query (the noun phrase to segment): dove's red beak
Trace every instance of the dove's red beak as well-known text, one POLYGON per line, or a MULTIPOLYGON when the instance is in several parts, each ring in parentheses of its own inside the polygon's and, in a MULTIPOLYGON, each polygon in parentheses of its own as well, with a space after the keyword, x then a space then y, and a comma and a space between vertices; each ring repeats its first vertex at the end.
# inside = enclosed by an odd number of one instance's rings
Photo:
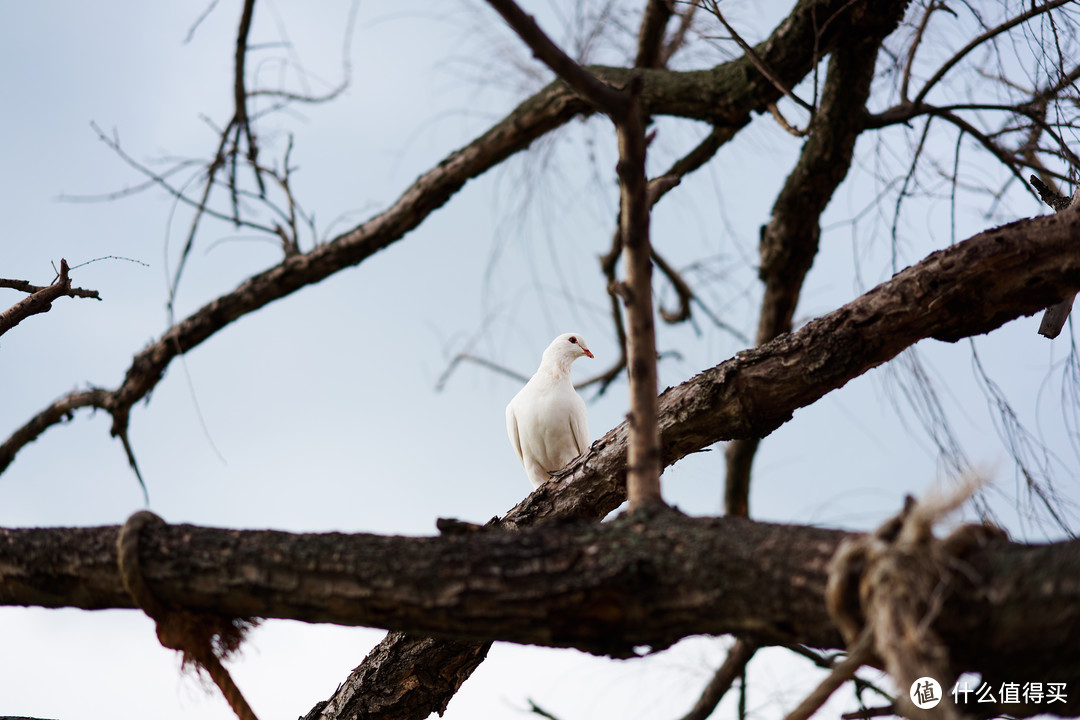
POLYGON ((584 352, 586 356, 590 358, 594 358, 594 356, 592 352, 588 349, 584 347, 581 347, 582 351, 584 352))

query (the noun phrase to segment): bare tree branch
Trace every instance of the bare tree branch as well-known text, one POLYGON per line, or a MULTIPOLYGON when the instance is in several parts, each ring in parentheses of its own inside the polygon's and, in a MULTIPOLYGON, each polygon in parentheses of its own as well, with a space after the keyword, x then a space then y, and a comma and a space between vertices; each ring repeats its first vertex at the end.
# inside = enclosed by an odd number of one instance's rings
POLYGON ((613 116, 624 114, 628 109, 628 101, 623 93, 615 89, 580 65, 556 45, 538 26, 532 16, 528 15, 512 0, 488 0, 489 4, 503 17, 510 26, 529 47, 537 58, 550 68, 561 79, 599 110, 613 116))
POLYGON ((0 286, 27 292, 32 294, 0 313, 0 335, 4 334, 30 316, 51 311, 53 301, 64 296, 100 299, 97 291, 72 288, 69 273, 69 268, 65 259, 61 259, 58 276, 51 285, 43 287, 35 286, 25 281, 17 280, 0 279, 0 286))
POLYGON ((1033 18, 1046 13, 1071 2, 1071 0, 1049 0, 1042 4, 1035 6, 1025 12, 1015 16, 995 27, 987 30, 974 38, 945 62, 923 86, 912 102, 916 106, 922 105, 928 93, 952 68, 971 52, 988 40, 1007 32, 1013 28, 1024 23, 1033 18))
POLYGON ((791 89, 762 59, 751 45, 743 39, 724 17, 716 0, 709 0, 708 4, 709 10, 719 21, 730 34, 732 38, 743 51, 757 70, 763 75, 785 96, 790 98, 797 104, 810 112, 812 121, 816 108, 795 95, 791 89))
POLYGON ((627 278, 621 294, 626 306, 629 326, 627 358, 630 383, 630 429, 627 482, 627 491, 631 511, 663 505, 660 486, 661 465, 657 419, 657 359, 651 277, 652 269, 652 252, 649 234, 650 212, 645 171, 646 140, 643 114, 637 101, 640 84, 635 77, 630 84, 631 110, 616 121, 620 158, 617 170, 620 182, 620 226, 623 250, 626 258, 627 278))
POLYGON ((705 688, 693 707, 681 720, 706 720, 710 717, 721 700, 731 687, 735 680, 741 676, 745 676, 745 670, 748 663, 758 649, 756 644, 739 637, 729 650, 727 656, 705 688))
POLYGON ((814 714, 842 684, 853 678, 856 671, 871 659, 872 635, 866 632, 844 659, 833 667, 829 674, 798 706, 785 716, 784 720, 806 720, 814 714))
MULTIPOLYGON (((143 531, 140 541, 142 575, 155 596, 170 607, 231 618, 248 614, 306 621, 387 626, 469 640, 497 639, 579 649, 619 657, 635 657, 643 646, 661 650, 687 634, 743 632, 764 643, 799 642, 818 647, 836 647, 842 640, 826 605, 835 554, 841 545, 867 541, 864 535, 804 526, 756 523, 740 518, 692 518, 670 511, 643 523, 628 515, 612 523, 564 523, 510 533, 493 531, 420 538, 366 535, 304 534, 166 525, 143 531), (767 552, 770 563, 754 562, 767 552)), ((945 552, 957 552, 952 570, 928 562, 917 567, 949 586, 929 623, 950 649, 950 667, 974 669, 985 677, 1036 678, 1052 663, 1060 680, 1080 683, 1080 611, 1076 584, 1059 581, 1074 569, 1078 540, 1042 545, 1019 545, 1001 539, 948 551, 950 541, 929 540, 945 552), (994 592, 994 618, 985 617, 986 594, 994 592)), ((0 583, 0 604, 95 609, 133 607, 118 570, 117 526, 90 528, 0 529, 0 558, 6 571, 0 583)), ((834 672, 834 681, 868 658, 854 651, 834 672)), ((994 708, 1024 717, 1043 709, 1018 703, 994 708)), ((1080 698, 1070 697, 1061 714, 1080 713, 1080 698)), ((877 587, 880 594, 905 590, 877 587)))
MULTIPOLYGON (((866 371, 888 361, 923 338, 951 341, 988 332, 1015 318, 1036 313, 1080 287, 1080 246, 1073 239, 1080 225, 1080 210, 1073 208, 1068 213, 1025 220, 990 230, 930 256, 842 307, 768 343, 742 353, 661 394, 659 412, 663 460, 665 467, 718 441, 765 436, 790 419, 794 410, 812 403, 866 371)), ((588 493, 596 512, 608 513, 623 501, 627 431, 625 422, 594 443, 592 449, 557 475, 558 479, 588 493)), ((562 496, 554 496, 555 506, 547 509, 548 484, 536 491, 515 509, 532 522, 555 515, 577 515, 581 508, 561 503, 562 496)))
MULTIPOLYGON (((252 277, 173 326, 162 337, 134 357, 121 386, 109 392, 107 408, 112 415, 114 436, 125 426, 130 408, 154 388, 173 359, 203 342, 235 320, 305 286, 318 282, 343 268, 353 266, 399 240, 457 192, 468 181, 529 146, 531 142, 574 117, 594 110, 559 80, 538 92, 473 142, 450 155, 415 181, 391 207, 354 229, 303 254, 285 258, 282 263, 252 277)), ((732 134, 751 120, 751 115, 779 97, 775 87, 747 73, 749 60, 742 58, 705 71, 641 70, 643 82, 640 98, 645 114, 668 114, 711 121, 722 125, 732 134)), ((877 5, 874 13, 845 14, 846 0, 801 0, 772 36, 755 49, 758 55, 789 85, 813 69, 814 47, 826 53, 849 33, 869 32, 889 23, 888 12, 903 5, 897 0, 877 5), (818 26, 818 17, 831 18, 825 29, 818 26), (781 33, 784 43, 774 40, 781 33)), ((0 473, 11 463, 17 451, 59 419, 48 408, 29 421, 0 446, 0 473)), ((630 69, 594 67, 587 69, 611 87, 629 83, 630 69)))
MULTIPOLYGON (((799 159, 776 199, 769 223, 761 228, 759 276, 764 285, 756 342, 758 346, 790 331, 804 280, 818 252, 821 215, 847 173, 852 161, 856 139, 862 131, 877 56, 885 35, 869 36, 833 51, 819 108, 812 125, 812 135, 803 146, 799 159)), ((726 448, 725 513, 747 515, 752 462, 760 443, 759 437, 734 440, 726 448)))
POLYGON ((642 16, 641 24, 638 34, 638 44, 634 66, 641 68, 653 68, 662 67, 666 64, 666 60, 663 44, 666 26, 673 13, 672 0, 647 0, 642 16))

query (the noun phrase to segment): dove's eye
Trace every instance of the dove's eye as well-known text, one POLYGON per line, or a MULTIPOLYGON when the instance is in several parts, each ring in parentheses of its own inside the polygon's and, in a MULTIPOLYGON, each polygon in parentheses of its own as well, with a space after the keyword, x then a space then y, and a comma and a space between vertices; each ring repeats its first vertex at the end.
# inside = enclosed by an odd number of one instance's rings
POLYGON ((569 338, 569 342, 575 344, 577 343, 577 341, 576 337, 572 336, 569 338))

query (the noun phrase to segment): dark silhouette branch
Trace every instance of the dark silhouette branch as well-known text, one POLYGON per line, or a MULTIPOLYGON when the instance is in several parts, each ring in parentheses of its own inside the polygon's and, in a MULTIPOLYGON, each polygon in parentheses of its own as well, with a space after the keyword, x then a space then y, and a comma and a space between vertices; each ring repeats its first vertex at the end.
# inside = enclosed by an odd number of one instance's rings
MULTIPOLYGON (((147 527, 140 534, 140 574, 156 601, 169 608, 230 618, 255 616, 352 625, 369 625, 436 634, 470 644, 493 639, 579 649, 616 657, 635 657, 643 646, 659 650, 690 634, 742 633, 764 644, 800 642, 815 647, 837 647, 842 641, 828 602, 838 548, 868 541, 867 535, 804 526, 757 523, 740 518, 691 518, 669 510, 640 523, 632 514, 610 523, 570 522, 514 532, 486 531, 421 538, 217 529, 187 525, 147 527)), ((1080 683, 1080 604, 1073 578, 1079 541, 1027 546, 991 536, 976 545, 951 544, 955 534, 943 542, 929 539, 936 551, 953 558, 952 566, 921 562, 917 571, 948 588, 927 623, 949 648, 949 668, 1014 681, 1040 677, 1053 667, 1055 679, 1080 683)), ((93 609, 134 607, 118 569, 117 526, 90 528, 0 529, 0 604, 93 609)), ((834 681, 870 658, 853 653, 834 668, 834 681)), ((993 708, 1024 717, 1044 708, 1018 704, 993 708)), ((1070 697, 1059 713, 1072 716, 1080 712, 1080 698, 1070 697)), ((877 593, 904 593, 904 589, 878 586, 877 593)))
POLYGON ((693 707, 681 720, 707 720, 713 713, 720 701, 737 679, 745 676, 746 667, 758 648, 757 644, 739 637, 729 650, 727 656, 704 689, 693 707))
POLYGON ((97 291, 71 287, 68 264, 65 259, 61 259, 59 273, 53 283, 48 286, 36 286, 21 280, 0 279, 0 288, 8 288, 30 293, 28 297, 22 299, 6 310, 0 312, 0 335, 4 334, 32 315, 48 312, 52 307, 52 303, 60 297, 77 297, 101 299, 97 291))
POLYGON ((924 85, 911 103, 916 106, 922 105, 928 93, 943 79, 946 74, 970 53, 984 43, 1038 16, 1049 12, 1071 2, 1071 0, 1050 0, 1026 11, 993 28, 988 29, 970 41, 945 62, 938 69, 924 85))
POLYGON ((647 0, 642 16, 641 24, 638 34, 638 44, 633 67, 644 68, 657 68, 666 66, 666 59, 664 51, 664 40, 666 27, 673 13, 673 0, 647 0))
MULTIPOLYGON (((618 377, 627 364, 626 348, 627 340, 617 288, 616 266, 622 254, 623 244, 617 221, 609 252, 599 257, 609 294, 612 318, 621 355, 606 371, 582 383, 579 387, 585 387, 595 384, 599 385, 598 394, 603 394, 611 383, 618 377)), ((706 137, 686 155, 675 162, 666 173, 649 182, 647 199, 651 207, 681 182, 682 177, 698 169, 711 159, 723 144, 735 135, 737 128, 722 128, 714 127, 706 137)), ((688 308, 690 300, 697 300, 716 325, 737 335, 736 331, 711 314, 697 298, 681 275, 660 257, 654 248, 652 258, 676 288, 680 301, 680 311, 676 313, 667 313, 661 308, 661 316, 668 322, 686 320, 682 316, 682 303, 685 296, 688 308)))
POLYGON ((613 87, 579 64, 557 46, 539 27, 532 16, 527 14, 512 0, 488 0, 489 5, 499 13, 513 30, 533 52, 535 57, 546 65, 571 88, 599 110, 613 116, 625 114, 629 107, 625 94, 613 87))
MULTIPOLYGON (((834 51, 830 59, 820 105, 812 124, 812 134, 803 147, 796 165, 788 176, 774 204, 769 223, 761 228, 759 276, 764 285, 756 341, 759 346, 791 331, 794 314, 805 278, 818 252, 821 215, 846 175, 852 162, 856 139, 864 129, 863 121, 870 92, 876 58, 885 35, 870 36, 834 51)), ((760 438, 750 437, 733 441, 725 448, 726 468, 724 507, 728 514, 749 515, 748 503, 753 459, 760 444, 760 438)))
POLYGON ((635 76, 628 89, 632 106, 628 113, 616 120, 619 154, 617 172, 620 182, 620 232, 626 263, 626 279, 622 298, 627 309, 628 333, 627 365, 630 384, 629 444, 627 491, 631 512, 663 504, 660 485, 661 466, 657 418, 657 357, 652 290, 652 250, 649 233, 651 203, 648 197, 645 170, 646 140, 643 114, 637 101, 640 84, 635 76))

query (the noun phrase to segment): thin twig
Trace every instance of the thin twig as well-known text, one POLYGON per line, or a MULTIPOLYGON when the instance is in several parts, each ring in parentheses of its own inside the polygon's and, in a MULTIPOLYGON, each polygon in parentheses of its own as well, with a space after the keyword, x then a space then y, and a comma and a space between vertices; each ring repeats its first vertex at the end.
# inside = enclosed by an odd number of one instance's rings
POLYGON ((913 63, 918 48, 925 34, 926 28, 932 14, 938 10, 945 10, 955 17, 956 13, 943 2, 932 0, 922 17, 910 45, 902 75, 900 94, 901 100, 908 102, 908 91, 913 63))
POLYGON ((435 384, 435 390, 440 392, 444 390, 450 376, 461 363, 466 362, 477 364, 516 380, 522 383, 527 382, 529 378, 504 366, 482 357, 469 353, 459 353, 452 359, 435 384))
POLYGON ((925 84, 912 102, 917 106, 922 104, 929 91, 958 63, 969 53, 984 42, 1013 28, 1037 16, 1074 1, 1072 0, 1051 0, 1044 4, 1040 4, 1021 14, 999 25, 984 32, 972 40, 943 64, 925 84))
POLYGON ((716 0, 710 0, 710 11, 720 22, 743 51, 751 62, 773 86, 783 94, 811 113, 811 122, 816 109, 810 104, 795 95, 788 85, 783 82, 761 58, 750 44, 746 42, 726 20, 720 10, 716 0))

